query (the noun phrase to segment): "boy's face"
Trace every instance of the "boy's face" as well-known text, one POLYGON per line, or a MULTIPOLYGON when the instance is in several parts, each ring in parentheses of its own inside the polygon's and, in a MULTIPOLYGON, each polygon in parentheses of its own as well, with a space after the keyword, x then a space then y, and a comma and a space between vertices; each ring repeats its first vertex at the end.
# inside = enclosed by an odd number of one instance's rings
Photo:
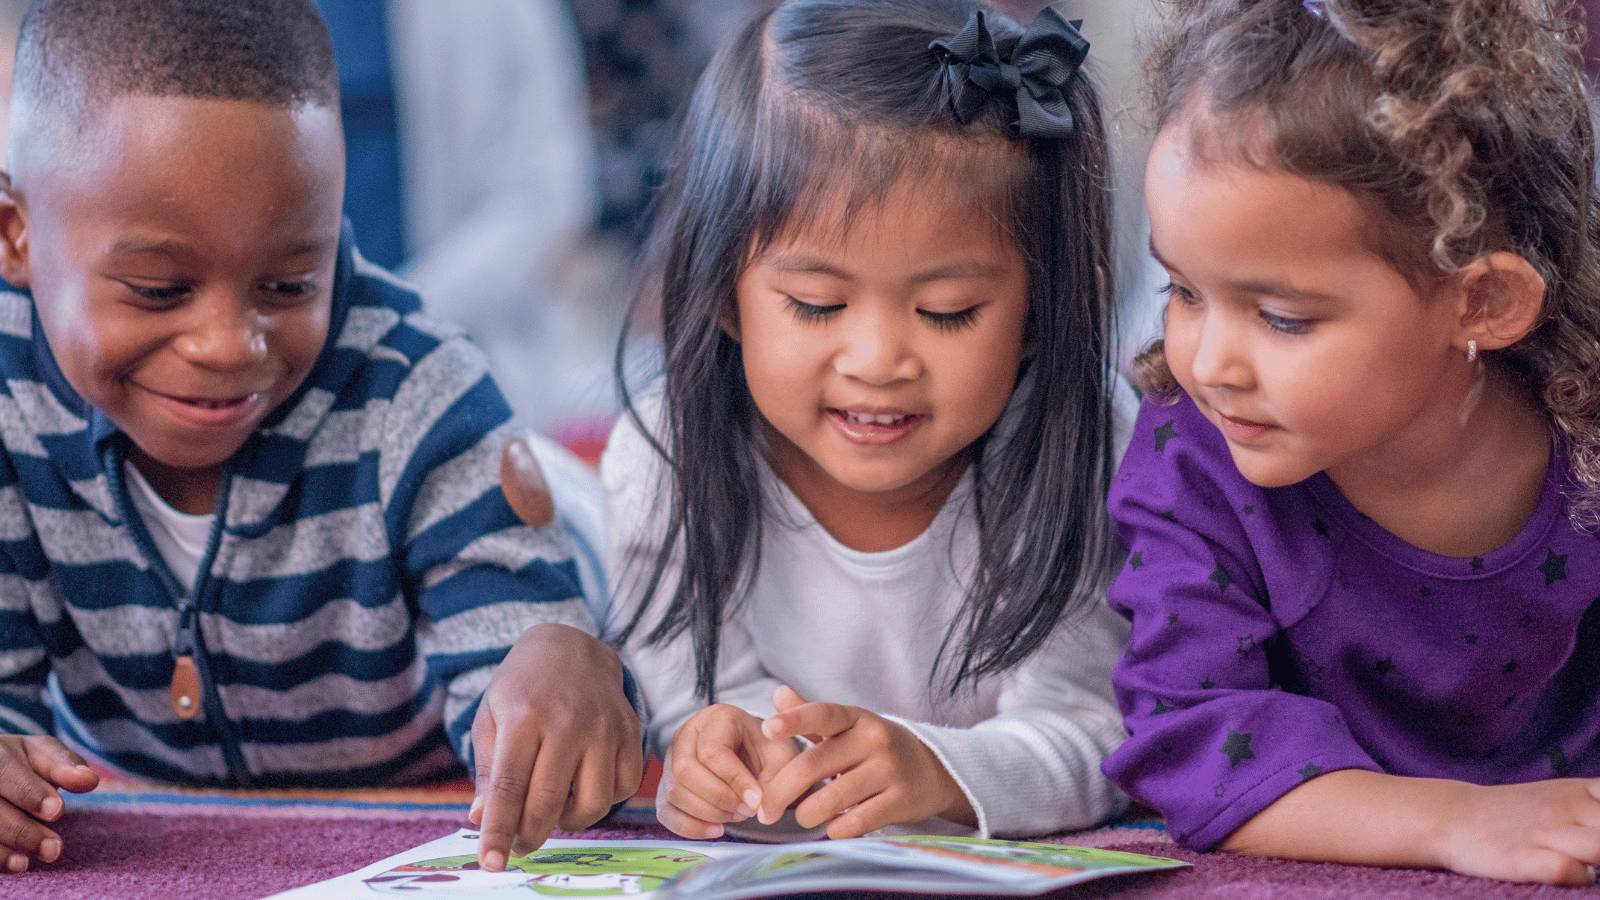
POLYGON ((286 107, 242 101, 130 95, 97 109, 69 147, 53 157, 33 140, 14 151, 13 196, 0 204, 0 270, 11 283, 32 289, 40 323, 68 383, 130 436, 145 459, 176 473, 211 474, 240 447, 262 420, 302 384, 327 339, 343 191, 343 143, 337 111, 319 106, 286 107))

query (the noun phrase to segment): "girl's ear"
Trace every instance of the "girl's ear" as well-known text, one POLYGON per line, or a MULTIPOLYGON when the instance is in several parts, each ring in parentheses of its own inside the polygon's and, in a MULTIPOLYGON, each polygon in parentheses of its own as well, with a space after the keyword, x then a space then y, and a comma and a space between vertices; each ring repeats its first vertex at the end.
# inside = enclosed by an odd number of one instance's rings
POLYGON ((730 304, 723 311, 719 317, 719 325, 726 335, 736 343, 741 341, 737 304, 730 304))
POLYGON ((0 169, 0 277, 14 287, 25 288, 29 286, 28 265, 28 234, 24 204, 12 185, 10 173, 0 169))
POLYGON ((1457 341, 1465 354, 1468 340, 1475 340, 1480 350, 1497 350, 1513 345, 1528 335, 1541 321, 1547 287, 1544 277, 1521 255, 1508 252, 1494 252, 1481 257, 1468 264, 1458 275, 1458 283, 1461 287, 1461 326, 1457 341))

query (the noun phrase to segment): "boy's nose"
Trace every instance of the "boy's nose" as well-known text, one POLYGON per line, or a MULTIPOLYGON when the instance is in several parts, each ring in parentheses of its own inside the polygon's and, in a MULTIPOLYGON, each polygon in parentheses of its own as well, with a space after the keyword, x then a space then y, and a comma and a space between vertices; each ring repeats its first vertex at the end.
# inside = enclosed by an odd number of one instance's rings
POLYGON ((196 316, 177 342, 178 351, 193 364, 207 368, 222 369, 236 369, 258 364, 267 354, 267 336, 258 315, 245 304, 231 301, 197 304, 196 316))

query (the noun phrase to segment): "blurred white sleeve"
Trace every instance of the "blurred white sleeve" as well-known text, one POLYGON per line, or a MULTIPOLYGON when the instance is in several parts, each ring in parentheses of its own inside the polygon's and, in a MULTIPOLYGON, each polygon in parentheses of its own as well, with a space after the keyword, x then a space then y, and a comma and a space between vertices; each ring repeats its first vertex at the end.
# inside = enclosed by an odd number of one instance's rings
POLYGON ((400 130, 410 260, 406 271, 438 314, 467 327, 480 340, 495 329, 533 322, 552 282, 555 265, 592 223, 598 203, 593 144, 580 45, 566 5, 558 0, 473 0, 469 4, 391 0, 388 8, 400 130))

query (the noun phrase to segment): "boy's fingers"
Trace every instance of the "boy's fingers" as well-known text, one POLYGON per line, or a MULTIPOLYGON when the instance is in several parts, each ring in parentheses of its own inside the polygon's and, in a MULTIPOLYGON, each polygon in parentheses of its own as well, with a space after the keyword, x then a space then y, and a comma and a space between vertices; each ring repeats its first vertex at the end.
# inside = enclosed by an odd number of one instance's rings
POLYGON ((637 794, 642 782, 644 766, 643 751, 638 741, 625 746, 618 752, 615 763, 613 803, 621 803, 627 801, 637 794))
POLYGON ((565 740, 550 740, 542 743, 533 766, 533 778, 527 786, 521 821, 516 832, 518 840, 530 852, 541 846, 556 827, 562 812, 566 808, 579 760, 578 749, 574 740, 570 736, 565 740))
POLYGON ((29 764, 33 769, 55 785, 76 793, 83 793, 98 787, 99 777, 88 766, 84 759, 54 738, 30 738, 24 740, 23 745, 29 764))
POLYGON ((561 829, 569 832, 580 831, 600 820, 611 807, 615 769, 614 761, 604 758, 602 747, 585 754, 580 762, 573 781, 571 793, 560 820, 561 829))
POLYGON ((480 864, 486 871, 502 871, 519 830, 535 755, 539 749, 538 737, 531 736, 518 740, 507 730, 496 734, 486 783, 480 782, 479 791, 485 800, 479 857, 480 864))
POLYGON ((0 854, 8 851, 30 855, 37 855, 46 861, 52 861, 59 856, 61 843, 59 836, 22 810, 9 804, 0 804, 0 854))
POLYGON ((693 839, 712 839, 721 837, 724 832, 723 826, 697 819, 685 813, 670 803, 659 803, 657 810, 657 819, 666 828, 676 834, 693 839))
POLYGON ((849 729, 858 719, 859 713, 855 708, 836 703, 808 703, 766 718, 762 724, 762 733, 773 740, 804 736, 813 741, 835 736, 849 729))
MULTIPOLYGON (((17 808, 47 820, 58 818, 63 808, 63 802, 56 789, 34 770, 25 752, 6 755, 0 763, 0 798, 17 808)), ((5 833, 0 829, 0 843, 4 843, 5 833)), ((9 845, 14 849, 24 849, 16 845, 9 845)))

